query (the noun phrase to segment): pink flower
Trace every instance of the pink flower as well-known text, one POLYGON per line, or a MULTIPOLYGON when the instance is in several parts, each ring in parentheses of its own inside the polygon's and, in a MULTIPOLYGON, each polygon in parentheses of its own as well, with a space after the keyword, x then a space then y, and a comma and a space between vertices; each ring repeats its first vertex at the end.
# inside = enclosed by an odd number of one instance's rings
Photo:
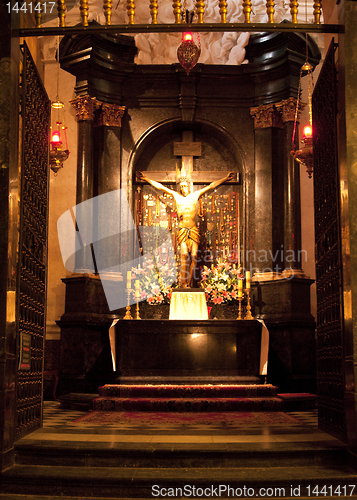
POLYGON ((232 298, 235 299, 238 297, 238 296, 235 290, 234 289, 231 293, 232 298))
POLYGON ((222 297, 218 297, 217 300, 217 302, 215 303, 219 304, 223 303, 223 298, 222 297))
POLYGON ((209 283, 205 288, 205 290, 208 294, 209 293, 212 291, 212 287, 209 283))
POLYGON ((155 298, 153 296, 149 296, 151 297, 148 297, 147 302, 151 304, 155 302, 155 298))
POLYGON ((223 291, 222 293, 223 297, 227 298, 229 295, 230 294, 226 291, 223 291))
POLYGON ((216 304, 218 303, 218 298, 216 297, 213 298, 213 303, 216 304))

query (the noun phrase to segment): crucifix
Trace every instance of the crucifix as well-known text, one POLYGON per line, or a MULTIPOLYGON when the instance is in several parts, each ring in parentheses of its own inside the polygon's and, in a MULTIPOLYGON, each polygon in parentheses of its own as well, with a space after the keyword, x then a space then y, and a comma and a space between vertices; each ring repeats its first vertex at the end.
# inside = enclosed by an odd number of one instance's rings
MULTIPOLYGON (((180 249, 180 271, 179 286, 186 288, 192 286, 195 266, 197 259, 200 235, 196 224, 197 206, 199 198, 206 192, 214 189, 224 183, 232 181, 237 178, 237 174, 230 172, 224 177, 217 178, 204 187, 196 191, 192 191, 191 186, 192 179, 193 153, 200 153, 196 144, 187 140, 192 137, 192 133, 184 133, 182 143, 177 143, 175 154, 182 156, 182 166, 179 172, 178 180, 180 188, 180 192, 174 191, 155 179, 152 172, 150 172, 150 179, 144 172, 137 172, 137 180, 148 183, 157 189, 163 191, 173 197, 176 204, 179 223, 179 228, 177 239, 180 249)), ((201 185, 205 181, 200 177, 198 181, 201 185)), ((177 180, 168 180, 166 175, 166 182, 174 182, 177 180)), ((215 172, 215 174, 221 175, 221 172, 215 172)))
MULTIPOLYGON (((202 143, 193 141, 193 131, 182 131, 182 142, 174 142, 174 156, 181 157, 181 170, 185 171, 189 171, 189 165, 193 165, 194 158, 202 155, 202 143)), ((194 184, 208 184, 218 180, 227 172, 221 171, 205 171, 200 172, 198 171, 192 171, 191 176, 191 182, 194 184)), ((152 180, 165 184, 176 184, 177 180, 176 171, 163 171, 150 171, 149 174, 152 180)), ((239 173, 235 171, 233 178, 224 182, 223 184, 239 184, 239 173)), ((136 174, 135 182, 139 184, 145 184, 138 174, 136 174)))

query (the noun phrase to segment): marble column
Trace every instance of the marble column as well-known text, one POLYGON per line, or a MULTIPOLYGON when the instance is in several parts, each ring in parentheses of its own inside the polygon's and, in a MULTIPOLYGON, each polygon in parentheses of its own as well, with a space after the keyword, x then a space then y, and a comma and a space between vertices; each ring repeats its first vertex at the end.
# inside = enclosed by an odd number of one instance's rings
POLYGON ((121 170, 121 122, 125 111, 125 107, 115 104, 103 103, 98 114, 97 120, 94 122, 94 126, 96 138, 96 145, 97 181, 96 194, 100 195, 122 187, 121 170))
MULTIPOLYGON (((110 192, 123 188, 121 162, 121 126, 122 118, 125 112, 125 107, 110 103, 103 103, 97 115, 94 125, 95 142, 94 161, 95 178, 94 189, 95 195, 100 196, 110 192)), ((126 231, 123 225, 127 219, 129 214, 124 215, 118 206, 117 210, 113 209, 111 216, 99 210, 97 214, 98 240, 95 246, 95 253, 99 270, 115 266, 121 260, 129 260, 128 256, 123 256, 120 250, 122 247, 122 238, 125 238, 126 231), (123 231, 123 234, 117 232, 118 221, 120 221, 120 227, 123 231), (109 239, 102 236, 109 233, 113 235, 109 239)), ((122 273, 118 272, 106 272, 105 275, 101 272, 101 279, 113 280, 113 287, 116 280, 123 281, 122 273)))
MULTIPOLYGON (((276 104, 277 109, 281 112, 284 130, 284 220, 284 276, 289 276, 304 277, 304 273, 301 266, 301 212, 300 189, 300 166, 294 159, 291 154, 293 147, 292 140, 294 129, 297 102, 295 98, 291 97, 276 104)), ((298 123, 296 123, 295 142, 296 146, 298 150, 298 123)))
MULTIPOLYGON (((77 176, 77 186, 76 203, 77 205, 94 197, 93 145, 93 127, 94 113, 101 103, 94 98, 87 95, 85 96, 80 96, 70 102, 76 111, 78 126, 77 176)), ((81 241, 82 247, 81 251, 76 253, 75 268, 75 272, 84 273, 95 273, 95 264, 93 260, 91 245, 86 243, 85 241, 81 241)), ((89 225, 86 228, 87 235, 77 233, 80 239, 86 236, 88 240, 92 239, 87 234, 91 234, 92 228, 91 222, 93 215, 88 207, 86 213, 86 220, 89 225)))
POLYGON ((251 268, 254 280, 268 280, 280 278, 284 265, 283 259, 284 237, 284 145, 285 133, 280 113, 274 104, 268 104, 253 108, 249 111, 254 120, 255 150, 255 249, 250 251, 247 256, 247 269, 251 268))

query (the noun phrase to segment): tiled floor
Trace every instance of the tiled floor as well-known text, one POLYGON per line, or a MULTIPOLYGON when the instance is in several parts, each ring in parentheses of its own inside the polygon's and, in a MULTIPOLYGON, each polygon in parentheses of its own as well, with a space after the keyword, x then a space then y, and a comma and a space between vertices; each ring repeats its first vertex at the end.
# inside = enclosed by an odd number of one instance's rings
POLYGON ((295 443, 310 442, 334 442, 337 446, 341 443, 336 439, 318 429, 317 424, 317 411, 299 412, 292 412, 288 413, 297 419, 296 423, 286 425, 239 425, 219 423, 209 424, 142 424, 125 424, 95 425, 76 423, 75 420, 87 413, 85 412, 61 409, 59 402, 45 402, 43 427, 23 439, 27 440, 76 441, 80 442, 87 441, 95 442, 150 443, 239 443, 284 443, 291 442, 295 443))

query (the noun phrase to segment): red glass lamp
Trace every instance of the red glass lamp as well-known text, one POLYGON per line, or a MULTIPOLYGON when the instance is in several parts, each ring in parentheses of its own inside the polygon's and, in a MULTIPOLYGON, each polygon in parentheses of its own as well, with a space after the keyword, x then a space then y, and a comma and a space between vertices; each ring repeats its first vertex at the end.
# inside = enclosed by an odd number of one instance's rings
POLYGON ((184 32, 182 35, 182 41, 177 51, 177 56, 179 61, 181 65, 186 71, 188 76, 190 72, 197 63, 201 53, 200 45, 198 40, 198 46, 195 44, 192 32, 184 32))
POLYGON ((63 116, 63 109, 64 107, 63 103, 58 100, 51 103, 51 119, 54 122, 51 124, 50 153, 49 152, 50 160, 50 167, 56 175, 61 167, 63 169, 63 162, 68 159, 69 153, 66 132, 67 127, 64 125, 63 116), (63 141, 62 140, 62 134, 64 138, 66 144, 66 148, 64 151, 62 148, 63 141), (62 115, 62 118, 59 116, 62 115))

